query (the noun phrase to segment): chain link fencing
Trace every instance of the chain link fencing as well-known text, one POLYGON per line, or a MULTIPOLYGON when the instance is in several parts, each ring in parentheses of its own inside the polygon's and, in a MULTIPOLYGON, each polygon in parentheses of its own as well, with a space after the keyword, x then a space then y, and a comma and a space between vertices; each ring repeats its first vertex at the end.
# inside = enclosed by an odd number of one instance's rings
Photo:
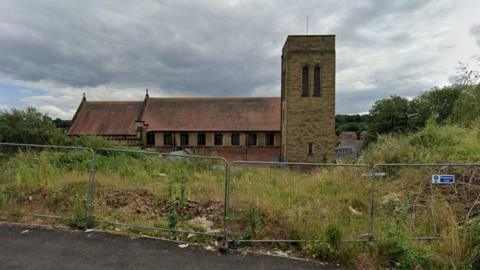
POLYGON ((235 245, 324 242, 329 225, 342 231, 342 242, 370 242, 397 237, 400 231, 411 239, 426 241, 438 240, 457 241, 462 228, 468 225, 471 218, 480 214, 478 208, 480 196, 480 164, 342 164, 234 161, 229 163, 223 158, 106 148, 93 150, 85 147, 0 143, 0 220, 34 222, 41 218, 56 218, 77 226, 92 226, 96 224, 102 228, 128 227, 132 231, 142 233, 147 230, 159 235, 187 236, 192 241, 205 236, 223 240, 225 244, 235 245))
POLYGON ((390 238, 399 232, 407 232, 406 237, 417 240, 451 240, 456 241, 461 228, 466 225, 471 217, 479 214, 477 208, 480 195, 480 168, 478 164, 376 164, 377 172, 383 172, 385 176, 377 180, 374 199, 375 211, 373 224, 375 224, 374 233, 378 239, 386 239, 390 238))
POLYGON ((335 164, 241 161, 234 161, 230 167, 230 175, 228 187, 228 197, 227 228, 231 242, 236 244, 257 243, 295 243, 324 241, 327 226, 335 226, 344 233, 342 242, 362 242, 370 240, 369 223, 370 218, 371 166, 362 164, 335 164))
POLYGON ((93 210, 92 214, 101 226, 125 227, 141 232, 146 230, 153 231, 159 235, 182 235, 191 237, 200 236, 208 236, 222 238, 224 234, 224 215, 225 189, 228 165, 224 158, 187 155, 170 154, 154 152, 110 149, 96 149, 98 167, 94 189, 93 210))
POLYGON ((58 219, 73 225, 83 221, 90 213, 90 204, 92 192, 91 188, 94 181, 95 171, 95 153, 92 149, 84 147, 4 143, 0 143, 0 203, 1 219, 12 221, 37 221, 43 218, 51 218, 58 219))

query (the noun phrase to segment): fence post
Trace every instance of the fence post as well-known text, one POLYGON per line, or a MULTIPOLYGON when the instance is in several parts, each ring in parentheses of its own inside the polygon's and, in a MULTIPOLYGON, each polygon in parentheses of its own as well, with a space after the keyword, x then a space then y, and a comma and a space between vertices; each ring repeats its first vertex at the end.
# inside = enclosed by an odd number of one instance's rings
POLYGON ((230 174, 229 169, 230 171, 230 165, 228 161, 224 160, 225 164, 225 180, 224 201, 224 207, 223 226, 224 248, 227 249, 228 247, 228 230, 227 226, 228 220, 228 212, 229 192, 230 184, 229 186, 230 178, 230 174))
POLYGON ((374 218, 375 198, 375 194, 376 174, 376 164, 373 164, 371 170, 372 168, 371 179, 371 186, 370 195, 371 195, 370 200, 370 204, 369 231, 369 240, 368 238, 370 248, 372 247, 374 239, 374 218))
POLYGON ((96 150, 89 148, 92 154, 89 171, 89 178, 87 187, 86 202, 86 214, 89 219, 92 215, 93 201, 93 191, 94 187, 93 187, 95 179, 96 165, 96 150))

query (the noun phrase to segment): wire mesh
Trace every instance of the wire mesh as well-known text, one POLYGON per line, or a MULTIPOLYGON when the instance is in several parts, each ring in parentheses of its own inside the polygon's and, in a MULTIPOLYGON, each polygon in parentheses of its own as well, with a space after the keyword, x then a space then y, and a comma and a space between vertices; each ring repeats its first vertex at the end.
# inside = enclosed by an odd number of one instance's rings
POLYGON ((226 162, 221 158, 164 154, 153 152, 112 149, 97 149, 97 171, 94 189, 93 210, 93 215, 101 224, 118 227, 123 226, 139 229, 147 229, 154 230, 161 234, 176 235, 180 234, 207 235, 218 237, 222 237, 224 233, 223 228, 225 183, 227 170, 226 162))
POLYGON ((480 195, 480 166, 473 164, 380 164, 376 167, 387 175, 377 181, 375 201, 375 235, 379 238, 390 238, 392 234, 405 233, 412 239, 422 240, 455 239, 459 232, 460 228, 466 224, 471 217, 478 214, 477 206, 480 195), (437 183, 441 176, 454 179, 454 183, 437 183))
POLYGON ((368 241, 369 237, 369 224, 371 180, 370 176, 371 166, 367 165, 347 164, 326 164, 259 162, 233 162, 230 167, 229 196, 227 228, 232 241, 237 242, 295 242, 318 241, 324 240, 326 225, 335 226, 343 232, 343 240, 347 242, 368 241))
POLYGON ((93 150, 89 148, 65 146, 0 143, 0 158, 1 162, 0 169, 0 199, 1 219, 7 221, 17 221, 33 223, 45 223, 44 218, 55 218, 62 219, 69 224, 78 222, 88 215, 88 187, 93 175, 91 171, 93 167, 93 150))

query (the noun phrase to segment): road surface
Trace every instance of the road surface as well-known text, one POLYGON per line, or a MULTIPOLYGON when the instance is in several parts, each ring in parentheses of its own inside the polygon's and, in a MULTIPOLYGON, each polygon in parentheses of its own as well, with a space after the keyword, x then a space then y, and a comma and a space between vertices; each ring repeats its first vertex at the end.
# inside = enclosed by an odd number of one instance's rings
POLYGON ((300 269, 338 269, 340 268, 307 262, 276 257, 259 255, 248 255, 244 256, 236 252, 230 252, 226 255, 198 248, 180 248, 178 243, 153 239, 135 239, 99 232, 87 233, 79 231, 52 230, 48 229, 2 224, 0 228, 0 269, 39 269, 43 270, 56 269, 114 269, 118 270, 135 269, 206 269, 210 270, 221 269, 287 269, 291 270, 300 269))

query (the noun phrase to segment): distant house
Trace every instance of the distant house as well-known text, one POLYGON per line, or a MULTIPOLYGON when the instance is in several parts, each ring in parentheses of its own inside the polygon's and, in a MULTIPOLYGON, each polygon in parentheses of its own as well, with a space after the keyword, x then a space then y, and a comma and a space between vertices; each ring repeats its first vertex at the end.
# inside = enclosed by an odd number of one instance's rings
POLYGON ((350 131, 342 131, 338 136, 338 141, 340 142, 348 140, 358 140, 358 136, 356 132, 350 131))
POLYGON ((346 157, 357 158, 360 156, 362 148, 363 148, 364 142, 363 140, 345 140, 341 142, 340 143, 335 149, 337 159, 346 157))

